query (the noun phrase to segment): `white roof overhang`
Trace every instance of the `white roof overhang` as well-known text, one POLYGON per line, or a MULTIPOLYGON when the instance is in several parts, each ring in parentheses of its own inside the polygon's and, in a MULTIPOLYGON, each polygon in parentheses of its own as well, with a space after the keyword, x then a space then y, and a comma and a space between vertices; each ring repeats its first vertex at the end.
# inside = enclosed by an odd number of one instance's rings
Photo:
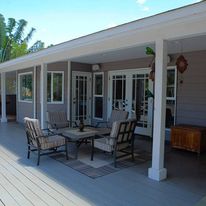
POLYGON ((44 63, 50 63, 65 60, 69 60, 84 56, 95 54, 140 46, 154 43, 157 39, 172 40, 188 37, 192 37, 206 34, 206 2, 200 2, 192 5, 173 10, 150 17, 145 18, 102 31, 82 37, 63 43, 57 45, 32 54, 26 55, 0 64, 0 72, 17 70, 30 67, 44 63))

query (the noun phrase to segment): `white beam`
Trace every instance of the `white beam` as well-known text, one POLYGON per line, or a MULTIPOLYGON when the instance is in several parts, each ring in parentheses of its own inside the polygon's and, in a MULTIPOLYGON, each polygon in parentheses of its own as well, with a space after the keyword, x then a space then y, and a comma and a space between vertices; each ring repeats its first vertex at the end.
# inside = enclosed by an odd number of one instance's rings
POLYGON ((165 133, 165 128, 166 94, 166 81, 167 69, 166 71, 167 65, 167 42, 161 39, 156 41, 156 45, 155 72, 155 88, 154 107, 153 138, 152 159, 152 166, 149 170, 149 178, 159 181, 165 179, 167 175, 167 171, 164 167, 164 155, 165 133))
POLYGON ((67 79, 68 77, 67 82, 67 119, 70 120, 71 120, 71 112, 70 114, 71 108, 71 88, 72 90, 71 85, 72 85, 71 83, 72 79, 71 74, 71 61, 68 61, 68 75, 67 79))
POLYGON ((1 72, 1 105, 2 109, 1 107, 2 113, 1 111, 2 115, 1 118, 1 122, 7 122, 6 111, 6 75, 4 71, 2 74, 1 72))
POLYGON ((41 106, 41 125, 42 129, 45 128, 46 128, 46 120, 47 104, 47 65, 45 64, 41 64, 41 71, 40 80, 41 78, 40 85, 40 94, 41 98, 40 102, 41 106))

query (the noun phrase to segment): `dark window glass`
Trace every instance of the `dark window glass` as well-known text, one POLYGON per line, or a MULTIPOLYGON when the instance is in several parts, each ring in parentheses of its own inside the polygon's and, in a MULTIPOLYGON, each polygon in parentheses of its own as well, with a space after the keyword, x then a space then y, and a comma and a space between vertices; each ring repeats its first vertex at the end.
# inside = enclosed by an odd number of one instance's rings
POLYGON ((95 97, 94 102, 95 100, 95 112, 94 110, 95 114, 95 117, 98 118, 103 118, 103 98, 101 97, 95 97))
POLYGON ((53 101, 60 102, 62 101, 62 82, 63 84, 62 80, 63 79, 62 77, 62 73, 54 73, 53 76, 53 101))
POLYGON ((28 101, 32 101, 32 74, 27 74, 25 75, 21 75, 20 78, 20 100, 28 101))

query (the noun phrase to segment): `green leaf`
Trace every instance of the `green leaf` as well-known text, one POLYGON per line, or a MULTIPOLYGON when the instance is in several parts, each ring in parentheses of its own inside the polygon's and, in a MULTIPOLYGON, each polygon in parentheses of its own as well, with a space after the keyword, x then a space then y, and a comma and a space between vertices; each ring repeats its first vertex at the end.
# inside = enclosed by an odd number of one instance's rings
POLYGON ((154 94, 148 89, 146 91, 146 97, 149 98, 154 98, 154 94))
POLYGON ((146 54, 149 55, 155 55, 155 53, 152 48, 148 47, 146 47, 146 54))

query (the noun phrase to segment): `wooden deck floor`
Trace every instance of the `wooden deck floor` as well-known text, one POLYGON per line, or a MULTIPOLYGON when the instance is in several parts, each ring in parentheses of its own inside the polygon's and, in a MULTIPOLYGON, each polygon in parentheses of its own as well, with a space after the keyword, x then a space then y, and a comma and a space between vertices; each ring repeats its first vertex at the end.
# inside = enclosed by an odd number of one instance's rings
POLYGON ((8 124, 0 124, 0 205, 12 206, 19 205, 23 206, 32 205, 45 205, 54 206, 63 205, 67 206, 72 205, 78 205, 82 206, 86 205, 115 206, 115 205, 122 206, 139 206, 158 206, 162 205, 167 206, 192 206, 206 194, 206 179, 205 175, 206 167, 206 163, 204 159, 198 162, 193 154, 189 154, 189 158, 181 154, 177 153, 167 156, 166 158, 169 177, 166 181, 158 182, 148 179, 146 174, 151 163, 149 162, 125 169, 115 173, 94 180, 73 170, 54 160, 48 157, 43 157, 39 167, 36 166, 36 156, 32 155, 30 160, 26 160, 26 140, 23 128, 15 123, 8 124))
POLYGON ((40 205, 38 206, 55 205, 57 206, 62 205, 89 205, 84 201, 74 195, 62 186, 57 183, 43 174, 39 174, 37 171, 30 169, 30 170, 23 167, 17 163, 8 155, 9 153, 2 147, 0 147, 0 197, 2 202, 6 205, 13 205, 11 206, 20 205, 40 205))

